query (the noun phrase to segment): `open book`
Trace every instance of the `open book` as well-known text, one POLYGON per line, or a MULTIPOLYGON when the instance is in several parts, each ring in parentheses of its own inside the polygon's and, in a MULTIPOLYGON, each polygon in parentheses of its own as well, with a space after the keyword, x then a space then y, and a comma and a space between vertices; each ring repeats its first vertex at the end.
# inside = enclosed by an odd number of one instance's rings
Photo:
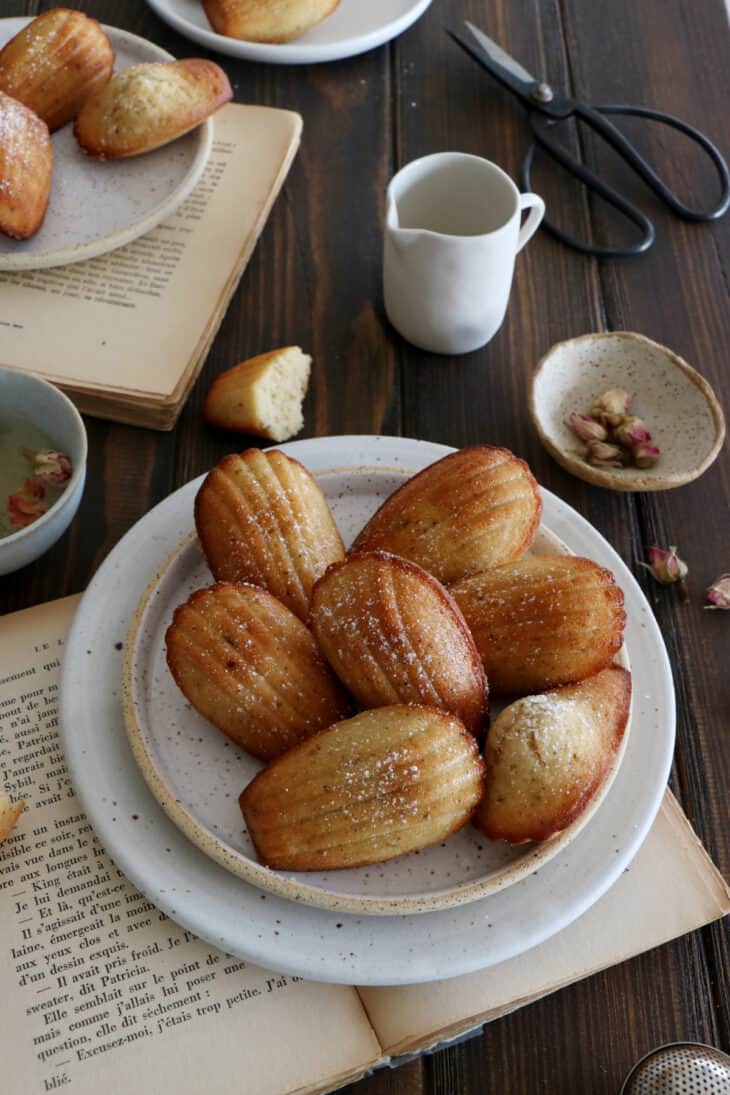
POLYGON ((72 789, 57 736, 58 675, 64 639, 78 600, 72 597, 0 618, 0 780, 14 799, 26 799, 27 807, 12 835, 0 847, 0 1042, 2 1046, 2 1091, 32 1095, 64 1088, 74 1095, 121 1095, 162 1090, 191 1095, 206 1091, 245 1091, 247 1095, 287 1095, 330 1091, 401 1054, 420 1052, 590 974, 703 925, 730 911, 730 891, 707 857, 675 800, 668 794, 649 837, 631 867, 608 893, 575 923, 535 949, 488 970, 423 986, 366 989, 310 982, 265 970, 218 952, 169 920, 128 882, 97 841, 72 789))
POLYGON ((171 429, 197 376, 298 148, 302 125, 298 114, 271 108, 228 104, 215 116, 213 148, 203 176, 187 200, 161 225, 124 247, 88 261, 54 269, 0 274, 0 326, 2 337, 1 365, 37 373, 64 389, 85 413, 138 425, 171 429))

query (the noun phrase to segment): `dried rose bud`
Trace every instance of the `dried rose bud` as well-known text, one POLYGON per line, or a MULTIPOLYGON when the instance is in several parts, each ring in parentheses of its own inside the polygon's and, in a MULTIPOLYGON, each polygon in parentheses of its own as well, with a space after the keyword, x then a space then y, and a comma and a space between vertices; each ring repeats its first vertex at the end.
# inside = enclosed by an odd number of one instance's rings
POLYGON ((631 395, 624 389, 617 388, 606 391, 594 404, 590 412, 591 416, 611 426, 616 426, 628 410, 631 402, 631 395))
POLYGON ((634 464, 637 468, 646 469, 653 467, 658 461, 660 455, 660 451, 657 447, 647 444, 642 443, 634 446, 632 450, 634 464))
POLYGON ((586 443, 593 440, 600 441, 605 441, 607 438, 607 431, 602 424, 589 416, 573 412, 568 416, 567 423, 579 438, 586 443))
POLYGON ((45 513, 47 509, 46 505, 41 501, 44 497, 45 490, 41 483, 32 478, 26 478, 23 489, 8 495, 7 507, 10 523, 13 527, 22 528, 32 523, 45 513))
POLYGON ((707 590, 706 595, 709 602, 704 608, 713 609, 717 609, 730 610, 730 574, 722 574, 707 590))
POLYGON ((624 467, 621 450, 618 446, 602 441, 589 441, 586 446, 586 460, 592 465, 600 467, 624 467))
POLYGON ((33 464, 33 475, 39 480, 48 484, 59 485, 65 483, 70 479, 72 472, 71 460, 64 453, 54 450, 40 450, 35 452, 25 449, 24 454, 33 464))
POLYGON ((643 420, 635 416, 623 416, 618 425, 613 428, 611 437, 620 444, 631 447, 651 441, 651 433, 643 420))
POLYGON ((648 548, 649 554, 649 564, 640 564, 650 570, 654 578, 662 584, 670 584, 683 581, 688 572, 687 564, 678 556, 676 546, 670 546, 668 550, 655 546, 648 548))

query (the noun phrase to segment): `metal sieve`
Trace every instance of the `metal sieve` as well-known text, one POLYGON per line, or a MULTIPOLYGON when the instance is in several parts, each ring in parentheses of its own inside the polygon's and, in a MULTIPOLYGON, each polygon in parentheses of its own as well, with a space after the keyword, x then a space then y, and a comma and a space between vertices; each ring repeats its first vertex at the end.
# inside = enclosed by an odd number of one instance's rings
POLYGON ((639 1060, 625 1079, 619 1095, 730 1095, 730 1056, 712 1046, 697 1043, 679 1042, 658 1047, 639 1060))

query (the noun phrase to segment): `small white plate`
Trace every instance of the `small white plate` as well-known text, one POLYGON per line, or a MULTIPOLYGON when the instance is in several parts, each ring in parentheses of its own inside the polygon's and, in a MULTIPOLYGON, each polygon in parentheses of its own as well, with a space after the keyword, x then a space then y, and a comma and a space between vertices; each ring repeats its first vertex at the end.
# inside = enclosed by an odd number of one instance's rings
MULTIPOLYGON (((227 953, 268 968, 316 980, 365 985, 403 984, 441 979, 486 968, 532 948, 571 923, 603 895, 627 867, 646 836, 662 800, 673 752, 675 716, 672 677, 661 634, 640 588, 620 557, 588 522, 557 497, 543 490, 545 521, 576 554, 587 556, 612 570, 625 593, 627 617, 626 641, 634 684, 632 731, 617 777, 595 817, 560 855, 516 884, 474 903, 420 916, 364 917, 319 909, 259 891, 216 864, 181 833, 150 794, 132 754, 124 728, 121 698, 123 645, 142 592, 189 528, 191 507, 202 476, 158 504, 125 535, 103 562, 83 597, 65 645, 60 691, 61 737, 75 791, 98 836, 119 867, 146 897, 182 926, 227 953)), ((444 446, 407 439, 348 436, 307 440, 282 447, 313 470, 350 465, 421 468, 453 450, 444 446)))
MULTIPOLYGON (((116 161, 99 161, 85 154, 75 140, 71 122, 53 134, 54 165, 49 204, 43 224, 32 238, 18 242, 0 234, 0 271, 28 270, 55 267, 93 258, 120 247, 152 229, 175 210, 191 192, 204 170, 212 144, 213 122, 210 118, 201 126, 168 145, 143 155, 116 161)), ((170 54, 142 38, 112 27, 103 26, 116 53, 115 72, 138 63, 174 60, 170 54)), ((0 19, 0 47, 31 21, 26 18, 0 19)))
MULTIPOLYGON (((128 637, 123 687, 125 719, 131 745, 148 786, 175 824, 207 855, 246 881, 284 897, 325 908, 369 915, 397 915, 430 912, 473 901, 515 883, 560 853, 593 817, 617 773, 630 734, 628 725, 618 753, 597 794, 571 825, 548 841, 512 846, 485 837, 469 824, 444 842, 370 867, 349 870, 299 873, 273 870, 259 863, 237 801, 244 788, 265 765, 223 736, 191 707, 173 680, 166 663, 165 634, 176 608, 196 590, 211 585, 214 580, 193 532, 165 562, 145 592, 128 637)), ((411 469, 395 470, 368 466, 315 472, 345 542, 348 546, 382 502, 407 479, 411 469)), ((543 524, 534 547, 539 554, 566 553, 568 549, 543 524)))
POLYGON ((306 64, 339 60, 369 51, 389 41, 410 27, 430 6, 431 0, 342 0, 333 14, 294 41, 280 44, 248 42, 218 34, 211 28, 200 0, 147 0, 150 7, 166 22, 183 35, 213 50, 247 60, 278 64, 306 64))

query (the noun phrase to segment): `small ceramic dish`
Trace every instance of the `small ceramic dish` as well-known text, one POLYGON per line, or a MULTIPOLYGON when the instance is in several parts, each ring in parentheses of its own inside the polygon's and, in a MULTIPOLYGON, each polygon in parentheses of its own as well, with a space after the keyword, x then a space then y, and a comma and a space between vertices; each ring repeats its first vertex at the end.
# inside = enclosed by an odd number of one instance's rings
POLYGON ((0 414, 3 418, 24 420, 50 437, 57 448, 71 459, 72 473, 63 493, 47 511, 30 524, 7 536, 0 538, 0 575, 11 573, 35 560, 51 547, 67 529, 77 510, 82 496, 85 482, 87 453, 87 436, 81 416, 71 401, 58 389, 49 383, 31 374, 0 368, 0 414))
POLYGON ((628 331, 586 335, 555 344, 540 361, 533 377, 529 398, 529 411, 545 449, 570 473, 594 485, 622 491, 656 491, 678 487, 699 477, 715 460, 725 439, 725 423, 722 410, 709 383, 680 357, 667 348, 639 334, 628 331), (632 393, 631 412, 644 419, 661 454, 653 468, 595 468, 583 458, 581 443, 565 420, 571 412, 587 414, 593 402, 607 390, 619 387, 632 393))

